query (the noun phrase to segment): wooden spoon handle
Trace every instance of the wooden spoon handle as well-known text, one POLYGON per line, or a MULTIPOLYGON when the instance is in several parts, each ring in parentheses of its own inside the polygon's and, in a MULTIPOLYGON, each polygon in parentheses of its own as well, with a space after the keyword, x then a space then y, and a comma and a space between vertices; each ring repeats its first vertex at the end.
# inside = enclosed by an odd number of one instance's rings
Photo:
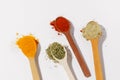
POLYGON ((80 66, 81 66, 81 68, 85 76, 87 77, 91 76, 90 72, 86 63, 83 57, 79 51, 73 40, 71 35, 70 32, 65 32, 67 33, 64 33, 67 39, 70 44, 70 46, 71 46, 74 53, 80 66))
POLYGON ((68 75, 69 79, 70 80, 75 80, 75 78, 72 72, 71 71, 71 70, 67 62, 66 62, 62 64, 68 75))
POLYGON ((93 39, 92 41, 91 39, 93 53, 94 62, 95 72, 96 76, 96 80, 105 80, 103 78, 102 67, 100 59, 100 57, 98 49, 98 39, 93 39))
POLYGON ((40 78, 37 66, 34 58, 29 58, 29 60, 30 64, 33 77, 33 80, 40 80, 40 78))

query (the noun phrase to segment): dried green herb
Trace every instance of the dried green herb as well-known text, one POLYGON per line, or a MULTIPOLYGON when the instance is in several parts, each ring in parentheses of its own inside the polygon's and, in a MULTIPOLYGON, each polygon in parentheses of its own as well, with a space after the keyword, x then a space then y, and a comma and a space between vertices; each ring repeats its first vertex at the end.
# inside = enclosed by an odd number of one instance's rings
POLYGON ((65 55, 65 51, 63 46, 57 42, 53 42, 53 43, 49 45, 49 46, 46 50, 47 53, 49 58, 53 60, 55 60, 53 57, 53 56, 58 59, 63 59, 65 55))

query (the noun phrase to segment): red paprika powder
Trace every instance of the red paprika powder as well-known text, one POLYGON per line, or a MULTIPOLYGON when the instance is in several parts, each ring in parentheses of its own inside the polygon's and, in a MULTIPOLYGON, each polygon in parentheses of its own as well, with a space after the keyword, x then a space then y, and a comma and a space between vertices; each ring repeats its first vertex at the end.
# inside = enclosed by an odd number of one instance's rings
POLYGON ((56 31, 61 32, 67 32, 69 30, 70 26, 70 22, 65 18, 61 16, 59 17, 57 17, 56 20, 53 21, 49 24, 52 25, 55 29, 56 31))

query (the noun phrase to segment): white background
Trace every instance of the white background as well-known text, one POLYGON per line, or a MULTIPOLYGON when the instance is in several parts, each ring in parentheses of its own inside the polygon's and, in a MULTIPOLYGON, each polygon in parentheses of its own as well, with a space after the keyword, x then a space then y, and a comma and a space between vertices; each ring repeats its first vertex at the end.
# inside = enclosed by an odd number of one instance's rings
POLYGON ((47 58, 45 51, 49 44, 53 42, 57 41, 62 44, 68 46, 72 53, 72 66, 75 74, 77 78, 77 80, 95 80, 94 68, 92 51, 90 42, 85 40, 80 32, 80 28, 81 30, 89 21, 94 20, 104 27, 105 28, 106 36, 104 41, 101 47, 102 47, 102 51, 104 64, 105 74, 106 80, 120 80, 119 74, 120 70, 120 64, 119 66, 120 56, 120 40, 119 36, 120 32, 119 28, 120 26, 120 7, 119 0, 0 0, 0 80, 32 80, 32 77, 30 68, 28 60, 23 54, 17 47, 15 43, 17 37, 15 33, 19 33, 21 35, 26 35, 31 33, 39 39, 41 48, 39 58, 39 64, 43 80, 68 80, 68 77, 64 69, 61 65, 57 64, 55 64, 47 58), (64 35, 57 35, 57 32, 52 29, 50 25, 49 26, 50 21, 54 20, 54 19, 59 16, 63 16, 70 20, 72 23, 74 27, 74 36, 79 47, 87 63, 89 68, 92 75, 90 78, 86 78, 83 74, 71 49, 67 40, 64 35))

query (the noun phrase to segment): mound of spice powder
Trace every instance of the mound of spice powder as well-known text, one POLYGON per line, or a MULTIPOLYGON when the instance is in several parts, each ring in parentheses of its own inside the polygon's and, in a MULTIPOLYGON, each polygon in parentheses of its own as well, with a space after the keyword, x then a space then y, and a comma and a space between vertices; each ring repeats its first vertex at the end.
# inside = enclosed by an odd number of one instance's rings
POLYGON ((49 45, 49 46, 46 50, 48 57, 53 60, 56 61, 54 58, 55 57, 55 58, 59 59, 63 59, 65 56, 65 51, 63 46, 57 42, 53 42, 53 43, 49 45), (53 57, 53 56, 54 56, 54 57, 53 57))
POLYGON ((56 20, 54 20, 49 24, 53 26, 56 31, 61 32, 67 32, 70 28, 70 22, 65 18, 61 16, 59 17, 57 17, 56 20))
POLYGON ((86 40, 89 40, 100 37, 102 34, 102 30, 100 26, 97 22, 93 21, 91 21, 86 25, 87 26, 80 31, 84 34, 82 34, 85 39, 86 37, 86 40))
POLYGON ((38 41, 31 35, 27 35, 29 36, 23 36, 23 37, 18 39, 16 43, 20 49, 21 49, 25 56, 30 57, 35 57, 35 56, 37 49, 38 41))

